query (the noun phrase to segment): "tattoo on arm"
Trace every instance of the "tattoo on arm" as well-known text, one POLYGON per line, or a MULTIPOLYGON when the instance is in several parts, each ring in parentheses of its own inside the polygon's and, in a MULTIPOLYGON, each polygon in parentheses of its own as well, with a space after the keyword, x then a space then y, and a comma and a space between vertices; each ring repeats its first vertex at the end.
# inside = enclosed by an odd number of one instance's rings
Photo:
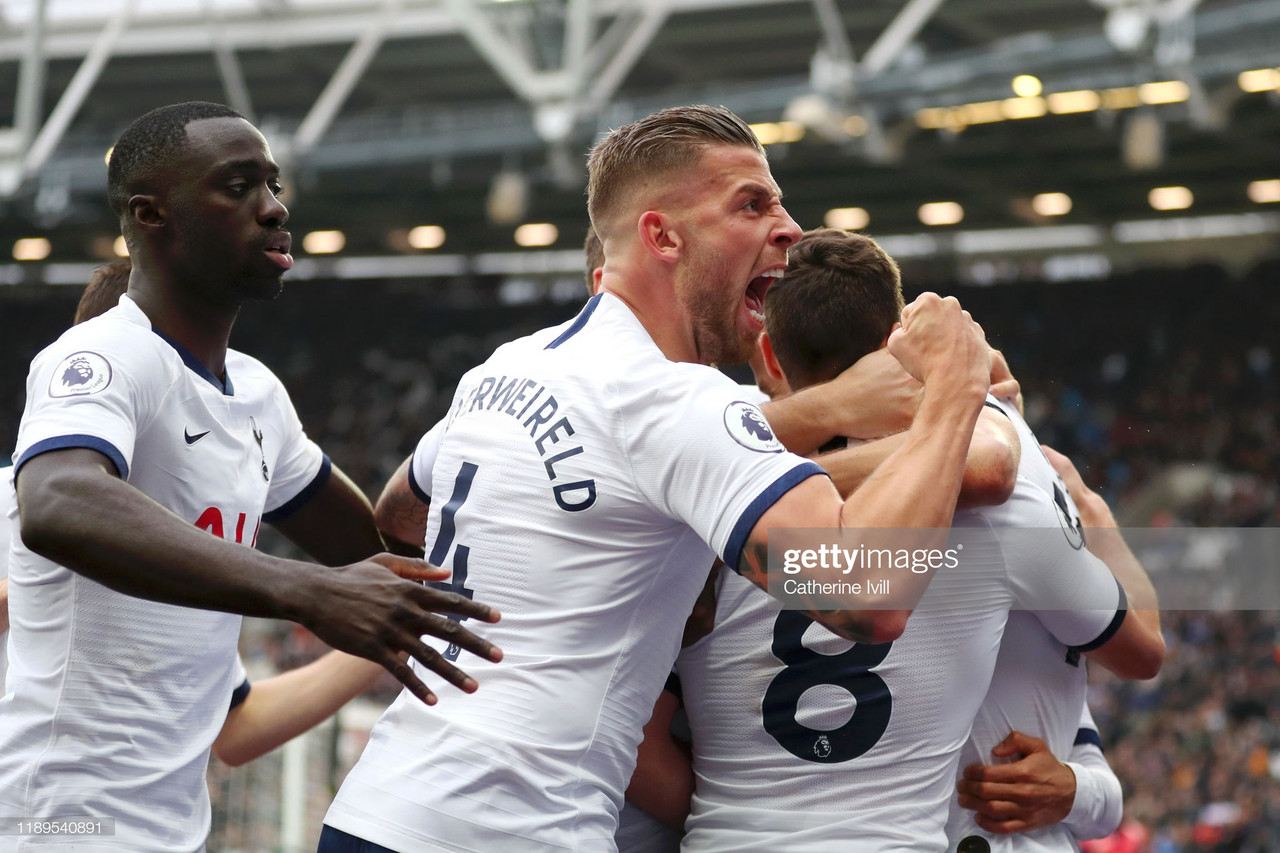
POLYGON ((737 571, 740 575, 754 584, 767 591, 768 587, 767 565, 768 555, 768 544, 749 537, 741 553, 737 567, 737 571))
MULTIPOLYGON (((805 615, 827 627, 838 635, 857 642, 873 642, 873 628, 864 626, 870 611, 852 612, 836 608, 821 609, 813 608, 804 610, 805 615)), ((768 544, 750 537, 742 550, 736 570, 744 578, 768 592, 768 544)))
MULTIPOLYGON (((422 502, 409 486, 407 477, 388 484, 379 500, 377 508, 377 519, 378 525, 385 538, 403 543, 420 542, 425 534, 430 504, 422 502)), ((421 549, 420 544, 413 547, 421 549)))
POLYGON ((703 589, 694 605, 693 611, 687 620, 682 638, 682 648, 686 648, 696 643, 709 634, 715 625, 716 607, 716 585, 720 570, 725 565, 720 559, 716 559, 709 573, 703 589))

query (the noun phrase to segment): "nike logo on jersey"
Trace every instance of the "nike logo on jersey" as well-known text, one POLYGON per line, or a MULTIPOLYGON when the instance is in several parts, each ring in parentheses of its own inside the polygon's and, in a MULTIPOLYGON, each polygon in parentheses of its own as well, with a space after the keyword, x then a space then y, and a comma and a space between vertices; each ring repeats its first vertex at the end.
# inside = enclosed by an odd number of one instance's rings
POLYGON ((185 427, 184 429, 184 439, 188 445, 193 445, 209 434, 210 431, 206 431, 193 435, 189 433, 185 427))

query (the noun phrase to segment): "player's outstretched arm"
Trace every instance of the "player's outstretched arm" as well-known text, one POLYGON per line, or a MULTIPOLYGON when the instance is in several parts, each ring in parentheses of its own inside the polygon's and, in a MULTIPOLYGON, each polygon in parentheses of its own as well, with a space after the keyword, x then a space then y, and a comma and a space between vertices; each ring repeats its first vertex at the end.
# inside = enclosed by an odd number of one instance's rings
POLYGON ((8 599, 9 599, 8 582, 8 577, 0 578, 0 634, 7 632, 9 628, 8 599))
MULTIPOLYGON (((908 428, 920 403, 924 387, 884 348, 868 354, 831 381, 812 385, 784 397, 766 403, 760 406, 778 439, 793 453, 809 455, 836 436, 873 439, 896 434, 908 428)), ((1001 351, 991 348, 989 378, 991 395, 1024 411, 1021 389, 1001 351)))
POLYGON ((1105 500, 1086 486, 1071 460, 1050 447, 1041 445, 1051 464, 1065 483, 1072 498, 1080 512, 1081 521, 1087 532, 1086 541, 1089 550, 1106 564, 1124 589, 1129 610, 1116 633, 1099 648, 1088 650, 1089 657, 1123 678, 1148 679, 1159 673, 1166 647, 1161 631, 1157 595, 1149 577, 1125 541, 1105 500))
MULTIPOLYGON (((1021 447, 1017 432, 1007 417, 986 406, 978 419, 968 453, 957 508, 962 509, 1003 504, 1011 495, 1016 484, 1021 447)), ((813 457, 815 461, 827 471, 840 494, 846 497, 861 485, 887 457, 905 442, 906 434, 899 434, 813 457)))
POLYGON ((962 779, 957 783, 958 801, 961 807, 975 811, 975 821, 983 830, 996 834, 1027 832, 1056 824, 1069 814, 1076 796, 1077 783, 1074 771, 1057 758, 1042 739, 1014 731, 992 750, 993 758, 1000 759, 1017 758, 1011 763, 969 766, 965 768, 962 779))
POLYGON ((41 453, 27 462, 17 476, 22 538, 29 549, 122 593, 167 603, 300 622, 331 646, 380 663, 425 702, 436 699, 399 655, 404 651, 463 690, 474 691, 476 682, 420 641, 423 634, 441 637, 483 657, 496 660, 502 655, 495 647, 436 612, 453 613, 488 622, 496 621, 499 615, 488 606, 411 581, 444 579, 447 573, 424 562, 385 554, 332 569, 273 557, 223 540, 193 527, 117 477, 114 464, 105 456, 83 447, 41 453))
POLYGON ((311 663, 254 683, 245 700, 230 711, 222 728, 212 747, 213 754, 228 765, 238 766, 263 755, 324 721, 350 700, 371 687, 383 671, 381 666, 365 659, 332 650, 311 663))
POLYGON ((799 455, 810 455, 836 436, 871 439, 900 432, 908 428, 919 405, 923 387, 887 350, 881 349, 868 354, 830 381, 816 384, 779 399, 764 403, 761 408, 776 436, 788 450, 799 455))
POLYGON ((676 830, 682 830, 690 811, 694 782, 692 767, 688 756, 671 735, 671 726, 674 715, 681 706, 681 700, 668 690, 663 690, 655 705, 653 714, 643 730, 643 739, 638 749, 636 768, 626 790, 626 800, 676 830))
MULTIPOLYGON (((742 551, 739 572, 766 590, 769 528, 827 528, 865 531, 874 528, 915 529, 910 549, 942 545, 949 528, 964 472, 968 448, 989 386, 989 350, 983 333, 954 298, 925 293, 903 311, 903 325, 890 334, 889 349, 912 375, 922 381, 926 392, 902 445, 843 503, 829 481, 810 477, 786 493, 759 518, 742 551)), ((931 574, 915 574, 906 566, 875 578, 833 570, 829 578, 813 575, 813 580, 889 580, 893 602, 883 602, 886 609, 873 609, 877 602, 865 595, 845 602, 856 609, 829 609, 826 602, 816 603, 809 615, 836 633, 857 642, 888 642, 900 636, 911 610, 890 608, 894 602, 918 600, 931 574)))

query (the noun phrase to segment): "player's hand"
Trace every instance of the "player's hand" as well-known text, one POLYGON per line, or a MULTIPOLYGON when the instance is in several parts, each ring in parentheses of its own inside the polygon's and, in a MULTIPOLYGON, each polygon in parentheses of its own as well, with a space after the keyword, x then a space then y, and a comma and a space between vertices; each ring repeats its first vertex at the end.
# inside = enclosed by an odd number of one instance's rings
POLYGON ((955 390, 969 388, 980 389, 984 396, 990 384, 990 349, 981 328, 953 297, 941 297, 927 291, 903 309, 901 323, 890 335, 887 348, 912 376, 926 385, 934 375, 943 379, 946 387, 955 390))
POLYGON ((923 386, 903 368, 900 362, 886 349, 879 349, 864 356, 832 380, 825 388, 831 399, 839 407, 840 435, 863 439, 875 439, 910 428, 923 394, 923 386))
POLYGON ((1012 764, 972 765, 965 768, 963 778, 957 783, 958 801, 962 807, 976 812, 975 821, 983 830, 997 835, 1031 831, 1056 824, 1069 814, 1075 798, 1076 780, 1072 769, 1057 759, 1042 740, 1014 731, 991 751, 996 758, 1019 756, 1012 764))
POLYGON ((1040 446, 1054 469, 1066 484, 1069 493, 1080 512, 1081 523, 1087 528, 1114 528, 1118 526, 1109 507, 1103 498, 1084 483, 1081 476, 1070 459, 1047 445, 1040 446))
POLYGON ((478 685, 473 679, 420 640, 423 634, 438 637, 493 662, 502 659, 502 650, 439 613, 447 613, 491 623, 499 621, 498 611, 453 592, 445 592, 423 585, 420 581, 443 581, 451 572, 420 560, 381 553, 362 562, 326 571, 316 582, 316 594, 310 598, 308 612, 297 619, 330 646, 378 662, 426 704, 436 704, 436 695, 419 679, 401 655, 402 651, 465 692, 474 692, 478 685))
POLYGON ((1013 376, 1007 361, 1000 350, 991 347, 990 353, 991 361, 990 380, 991 386, 989 392, 994 398, 1013 404, 1020 414, 1025 414, 1023 397, 1020 384, 1013 376))

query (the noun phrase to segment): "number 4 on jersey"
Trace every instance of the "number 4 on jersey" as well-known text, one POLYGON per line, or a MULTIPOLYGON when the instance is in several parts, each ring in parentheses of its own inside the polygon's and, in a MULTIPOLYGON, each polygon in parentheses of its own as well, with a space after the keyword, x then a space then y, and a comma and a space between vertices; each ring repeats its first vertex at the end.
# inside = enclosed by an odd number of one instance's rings
MULTIPOLYGON (((472 463, 463 463, 455 480, 453 493, 442 509, 440 526, 436 541, 428 557, 430 563, 442 567, 452 545, 456 531, 455 515, 467 498, 478 467, 472 463)), ((449 582, 430 582, 430 586, 439 590, 457 593, 469 599, 473 599, 475 591, 465 586, 467 580, 469 547, 459 544, 455 549, 452 563, 453 577, 449 582)), ((444 653, 446 659, 456 661, 460 653, 460 647, 451 643, 444 653)), ((455 621, 463 621, 468 617, 450 614, 446 617, 455 621)))

